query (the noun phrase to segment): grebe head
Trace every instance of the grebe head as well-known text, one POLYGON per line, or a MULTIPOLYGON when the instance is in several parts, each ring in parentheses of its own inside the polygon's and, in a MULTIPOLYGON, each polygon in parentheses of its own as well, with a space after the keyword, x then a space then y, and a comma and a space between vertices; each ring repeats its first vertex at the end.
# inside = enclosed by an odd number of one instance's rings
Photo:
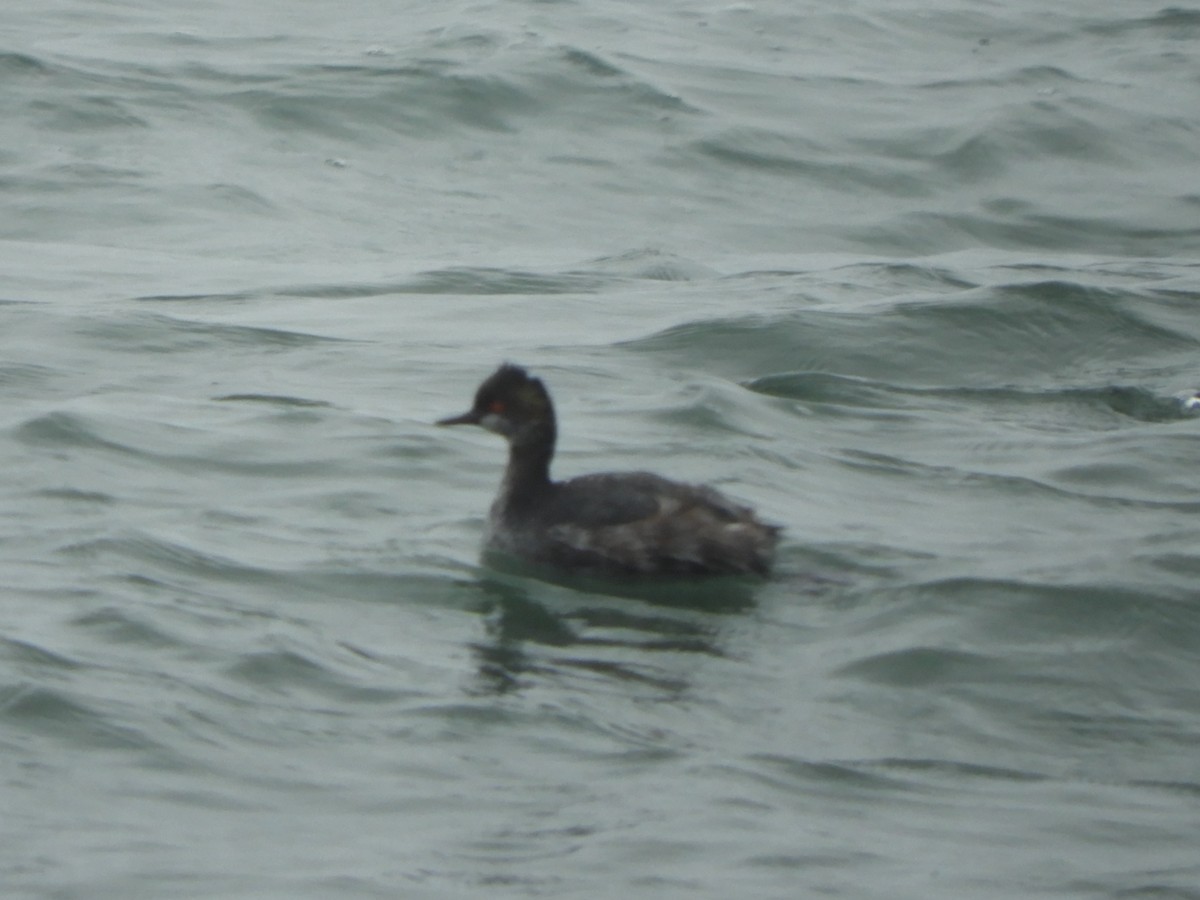
POLYGON ((472 408, 463 414, 438 421, 438 425, 474 424, 505 437, 513 443, 522 443, 535 435, 544 440, 548 429, 553 441, 554 417, 553 407, 548 393, 541 380, 531 376, 521 367, 505 363, 483 382, 477 390, 472 408))

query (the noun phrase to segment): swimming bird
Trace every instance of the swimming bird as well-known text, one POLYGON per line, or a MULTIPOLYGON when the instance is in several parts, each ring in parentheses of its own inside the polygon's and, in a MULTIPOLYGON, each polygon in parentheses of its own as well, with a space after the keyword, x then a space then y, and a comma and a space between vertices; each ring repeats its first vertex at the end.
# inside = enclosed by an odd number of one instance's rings
POLYGON ((505 437, 509 444, 508 462, 499 492, 489 511, 486 548, 536 564, 585 573, 634 576, 691 576, 768 574, 781 528, 761 521, 751 509, 733 501, 711 487, 678 482, 644 471, 589 474, 558 483, 549 476, 558 433, 554 406, 543 382, 518 366, 505 363, 479 385, 470 411, 437 422, 442 426, 473 424, 505 437))

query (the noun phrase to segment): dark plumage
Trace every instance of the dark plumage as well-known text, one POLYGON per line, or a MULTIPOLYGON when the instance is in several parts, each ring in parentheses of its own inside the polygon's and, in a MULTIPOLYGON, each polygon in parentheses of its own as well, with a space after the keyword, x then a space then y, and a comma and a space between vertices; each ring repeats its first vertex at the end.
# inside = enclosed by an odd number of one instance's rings
POLYGON ((556 420, 552 402, 542 382, 519 367, 506 363, 481 384, 469 412, 440 421, 439 425, 475 424, 506 437, 510 446, 509 459, 500 491, 490 510, 487 546, 528 561, 584 572, 632 575, 698 575, 767 574, 780 529, 760 521, 751 509, 734 502, 710 487, 676 482, 648 472, 600 473, 556 483, 549 478, 556 437, 556 420))

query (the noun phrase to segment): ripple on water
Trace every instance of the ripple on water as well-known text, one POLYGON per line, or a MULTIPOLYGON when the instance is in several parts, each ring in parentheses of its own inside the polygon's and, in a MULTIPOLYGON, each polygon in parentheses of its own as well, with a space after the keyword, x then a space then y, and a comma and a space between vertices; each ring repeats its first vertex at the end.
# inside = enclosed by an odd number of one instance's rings
MULTIPOLYGON (((231 452, 231 440, 228 431, 194 425, 185 426, 164 418, 138 418, 106 412, 88 413, 58 410, 40 414, 23 422, 14 429, 14 436, 23 443, 48 450, 102 451, 138 464, 151 464, 160 470, 194 476, 207 472, 263 478, 276 477, 283 478, 327 473, 332 465, 328 460, 313 458, 305 445, 291 446, 291 458, 283 457, 272 443, 248 439, 231 452)), ((322 421, 320 410, 328 408, 318 403, 280 403, 273 399, 266 404, 276 407, 285 421, 299 425, 322 421)))
POLYGON ((91 320, 82 320, 76 327, 79 334, 95 344, 128 352, 152 354, 175 354, 193 352, 211 352, 215 349, 252 348, 267 352, 288 349, 341 340, 337 338, 285 329, 215 323, 142 312, 137 314, 91 320))
POLYGON ((131 726, 123 713, 108 714, 69 690, 31 683, 19 683, 0 689, 0 719, 11 726, 61 740, 65 745, 115 750, 144 750, 157 749, 157 745, 142 732, 131 726))
POLYGON ((104 607, 86 613, 75 618, 71 623, 99 639, 112 644, 138 646, 149 649, 186 649, 192 644, 173 635, 131 612, 115 607, 104 607))
POLYGON ((808 371, 892 383, 900 373, 908 386, 943 386, 949 371, 963 388, 1036 383, 1041 388, 1050 379, 1096 379, 1103 372, 1140 355, 1194 353, 1199 337, 1173 313, 1160 315, 1156 306, 1168 306, 1139 292, 1065 281, 1041 281, 955 290, 947 288, 927 297, 902 296, 884 303, 869 302, 854 310, 800 302, 792 311, 693 321, 624 343, 632 351, 663 355, 693 366, 707 359, 725 371, 785 372, 808 371))

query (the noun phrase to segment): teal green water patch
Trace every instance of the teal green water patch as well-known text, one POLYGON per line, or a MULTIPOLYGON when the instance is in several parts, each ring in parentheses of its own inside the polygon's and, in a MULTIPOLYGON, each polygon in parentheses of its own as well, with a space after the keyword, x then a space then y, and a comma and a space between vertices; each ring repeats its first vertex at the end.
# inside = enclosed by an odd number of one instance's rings
POLYGON ((934 409, 957 410, 974 417, 1023 423, 1027 426, 1040 422, 1048 430, 1085 429, 1106 430, 1146 423, 1170 423, 1192 418, 1194 414, 1176 397, 1159 395, 1145 388, 1117 385, 1092 388, 1066 388, 1059 390, 1025 390, 1018 388, 937 388, 915 387, 821 372, 798 372, 764 376, 746 383, 752 391, 824 407, 834 414, 839 410, 913 411, 934 409))
POLYGON ((941 683, 957 684, 988 679, 1002 675, 1003 667, 995 665, 985 656, 940 648, 922 647, 911 647, 903 650, 881 654, 845 665, 835 673, 839 677, 848 677, 879 682, 895 687, 924 687, 941 683))
POLYGON ((630 348, 644 353, 669 354, 682 360, 708 358, 715 366, 744 366, 752 359, 759 372, 808 371, 864 381, 961 388, 1001 387, 1056 379, 1065 387, 1078 388, 1080 374, 1093 380, 1105 365, 1126 367, 1146 355, 1191 353, 1197 338, 1152 312, 1155 302, 1139 292, 1067 282, 1038 281, 942 292, 925 298, 902 296, 890 303, 838 310, 799 302, 795 311, 692 322, 629 342, 630 348))

